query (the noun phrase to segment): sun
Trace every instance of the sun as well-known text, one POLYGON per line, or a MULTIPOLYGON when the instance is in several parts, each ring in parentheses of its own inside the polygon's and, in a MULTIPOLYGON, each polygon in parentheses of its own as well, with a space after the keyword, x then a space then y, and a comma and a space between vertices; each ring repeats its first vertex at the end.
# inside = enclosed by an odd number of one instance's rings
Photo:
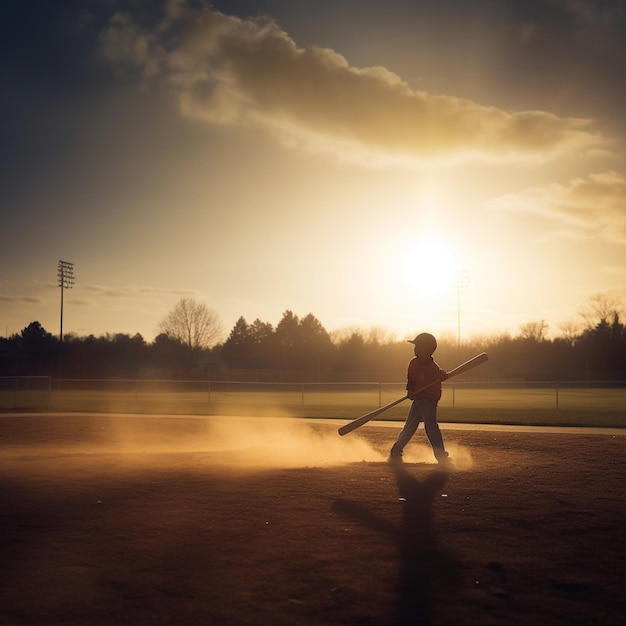
POLYGON ((401 336, 407 336, 418 329, 441 333, 457 328, 458 302, 458 293, 460 258, 459 249, 445 235, 441 235, 436 231, 423 229, 417 232, 401 231, 385 240, 378 250, 376 267, 369 277, 375 276, 377 280, 367 280, 372 287, 371 296, 373 305, 366 305, 367 312, 385 326, 391 328, 401 336))
POLYGON ((458 267, 458 260, 451 245, 444 239, 434 234, 424 234, 408 244, 404 253, 403 268, 403 275, 405 287, 422 300, 431 300, 449 292, 457 279, 458 267))

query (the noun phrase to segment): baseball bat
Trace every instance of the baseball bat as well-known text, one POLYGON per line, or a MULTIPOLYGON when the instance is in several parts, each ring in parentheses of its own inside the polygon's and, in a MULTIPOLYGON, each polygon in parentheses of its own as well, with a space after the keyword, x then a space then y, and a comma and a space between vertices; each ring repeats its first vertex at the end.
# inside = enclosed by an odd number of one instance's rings
MULTIPOLYGON (((338 429, 338 433, 342 436, 347 434, 358 428, 389 409, 403 401, 409 398, 407 395, 386 405, 357 418, 351 421, 338 429)), ((487 361, 488 357, 486 353, 481 353, 458 366, 446 374, 448 379, 463 373, 487 361)), ((434 380, 415 391, 415 393, 419 393, 440 381, 434 380)))
POLYGON ((379 408, 351 421, 338 429, 338 433, 342 436, 352 431, 366 423, 372 419, 408 398, 408 394, 384 406, 379 408))

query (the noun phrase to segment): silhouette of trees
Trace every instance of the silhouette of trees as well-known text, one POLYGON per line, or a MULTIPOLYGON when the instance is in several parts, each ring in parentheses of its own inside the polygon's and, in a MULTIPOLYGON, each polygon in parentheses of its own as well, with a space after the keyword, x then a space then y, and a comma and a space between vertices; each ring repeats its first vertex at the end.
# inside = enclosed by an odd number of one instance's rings
POLYGON ((586 324, 586 328, 589 329, 596 327, 602 323, 608 323, 614 319, 615 315, 619 315, 621 311, 621 301, 619 297, 614 294, 606 293, 594 293, 589 298, 587 302, 579 312, 586 324))
MULTIPOLYGON (((135 377, 149 371, 152 377, 206 377, 209 363, 215 373, 220 368, 255 371, 256 380, 294 380, 400 382, 404 380, 407 364, 413 354, 404 340, 397 340, 379 328, 365 330, 356 328, 334 331, 332 338, 312 312, 301 318, 290 310, 286 310, 276 326, 257 318, 250 325, 243 317, 239 318, 222 344, 215 343, 221 328, 218 319, 208 308, 189 299, 182 299, 164 320, 161 333, 149 344, 139 333, 81 337, 67 334, 63 343, 63 372, 65 377, 84 378, 135 377)), ((473 338, 458 346, 455 337, 440 337, 436 360, 447 370, 481 351, 489 352, 489 364, 476 375, 533 380, 593 380, 626 379, 626 333, 619 299, 595 293, 580 313, 586 325, 580 332, 574 323, 566 325, 562 335, 549 340, 547 324, 542 320, 522 324, 516 337, 506 333, 473 338)), ((44 329, 39 322, 32 322, 18 334, 0 343, 0 364, 3 375, 56 375, 60 341, 44 329)))
POLYGON ((221 323, 218 314, 206 305, 189 298, 182 298, 159 324, 159 328, 163 334, 182 343, 195 351, 211 347, 218 341, 222 333, 221 323))
POLYGON ((276 329, 276 336, 279 352, 277 356, 278 362, 284 366, 302 370, 318 370, 322 367, 322 363, 327 366, 333 352, 333 346, 329 335, 319 320, 310 313, 301 319, 288 310, 283 315, 276 329))
POLYGON ((622 307, 621 299, 614 294, 596 293, 590 296, 587 303, 579 312, 587 326, 575 341, 575 354, 580 368, 584 369, 585 377, 595 379, 622 378, 626 377, 626 329, 620 318, 622 307))
POLYGON ((524 339, 536 342, 540 342, 544 341, 549 327, 544 320, 536 322, 529 322, 520 326, 520 334, 523 340, 524 339))
POLYGON ((193 360, 193 349, 186 345, 177 339, 170 338, 166 333, 162 333, 156 336, 153 342, 148 348, 148 355, 144 366, 148 369, 160 372, 166 372, 174 370, 185 370, 193 360))
MULTIPOLYGON (((333 333, 333 338, 336 348, 333 375, 336 380, 354 380, 355 378, 366 381, 403 381, 406 375, 406 366, 413 354, 412 350, 404 340, 399 342, 377 328, 362 331, 352 328, 333 333)), ((445 343, 437 354, 438 359, 448 351, 445 343)))
POLYGON ((580 325, 573 321, 568 321, 560 324, 561 335, 558 339, 565 341, 572 347, 578 338, 580 331, 580 325))
POLYGON ((317 318, 310 314, 301 319, 291 311, 287 309, 274 330, 272 324, 256 319, 250 326, 242 316, 238 319, 229 336, 221 348, 221 356, 229 367, 247 367, 253 369, 274 369, 319 371, 323 366, 326 370, 330 365, 335 350, 329 335, 317 318))
POLYGON ((592 328, 586 329, 582 334, 577 344, 580 353, 583 358, 588 377, 601 378, 626 377, 626 329, 620 321, 619 314, 615 311, 611 322, 603 318, 592 328))
POLYGON ((29 359, 32 364, 34 374, 43 374, 48 372, 53 366, 57 357, 58 352, 57 341, 52 334, 46 331, 38 321, 34 321, 21 331, 20 335, 15 342, 16 347, 21 348, 23 352, 29 359))
POLYGON ((85 338, 69 335, 64 339, 64 376, 82 378, 119 377, 131 377, 136 376, 138 370, 147 359, 147 345, 142 336, 138 333, 133 336, 119 333, 114 335, 107 334, 97 338, 92 335, 85 338))
POLYGON ((267 344, 272 340, 274 331, 271 323, 266 323, 257 318, 250 326, 250 331, 253 343, 262 345, 267 344))
POLYGON ((240 317, 237 321, 230 334, 221 349, 222 358, 232 367, 264 367, 269 366, 269 360, 274 349, 274 332, 271 324, 265 324, 258 319, 254 321, 252 325, 248 324, 244 317, 240 317))

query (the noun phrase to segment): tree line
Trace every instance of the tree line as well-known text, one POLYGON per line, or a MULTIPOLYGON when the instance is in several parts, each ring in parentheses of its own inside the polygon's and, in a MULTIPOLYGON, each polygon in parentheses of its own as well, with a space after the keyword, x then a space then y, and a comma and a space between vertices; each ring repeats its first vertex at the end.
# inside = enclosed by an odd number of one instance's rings
MULTIPOLYGON (((184 298, 163 318, 154 342, 146 342, 140 334, 107 334, 99 337, 68 334, 60 341, 35 320, 20 332, 0 341, 0 376, 41 375, 68 378, 169 378, 233 380, 347 382, 351 381, 396 382, 404 380, 407 362, 412 356, 411 346, 390 336, 382 329, 349 329, 329 333, 312 313, 299 317, 288 309, 276 325, 256 319, 250 323, 241 316, 224 341, 218 314, 209 307, 192 299, 184 298)), ((524 323, 515 337, 505 333, 476 337, 459 344, 454 337, 441 336, 435 358, 444 369, 450 369, 479 352, 487 351, 490 362, 475 373, 475 377, 532 380, 626 380, 626 328, 622 322, 619 300, 596 293, 581 312, 582 328, 564 324, 561 335, 552 339, 547 338, 548 326, 544 321, 524 323)))

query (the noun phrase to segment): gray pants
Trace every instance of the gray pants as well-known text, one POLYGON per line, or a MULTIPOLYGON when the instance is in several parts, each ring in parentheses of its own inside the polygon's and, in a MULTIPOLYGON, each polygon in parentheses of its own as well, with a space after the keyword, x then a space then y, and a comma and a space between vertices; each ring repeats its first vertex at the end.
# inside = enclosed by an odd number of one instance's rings
POLYGON ((411 407, 402 430, 399 434, 391 450, 391 456, 401 456, 404 448, 415 433, 421 421, 424 422, 425 431, 434 453, 436 460, 441 461, 447 459, 448 455, 445 450, 442 435, 437 420, 437 401, 426 398, 419 398, 412 401, 411 407))

